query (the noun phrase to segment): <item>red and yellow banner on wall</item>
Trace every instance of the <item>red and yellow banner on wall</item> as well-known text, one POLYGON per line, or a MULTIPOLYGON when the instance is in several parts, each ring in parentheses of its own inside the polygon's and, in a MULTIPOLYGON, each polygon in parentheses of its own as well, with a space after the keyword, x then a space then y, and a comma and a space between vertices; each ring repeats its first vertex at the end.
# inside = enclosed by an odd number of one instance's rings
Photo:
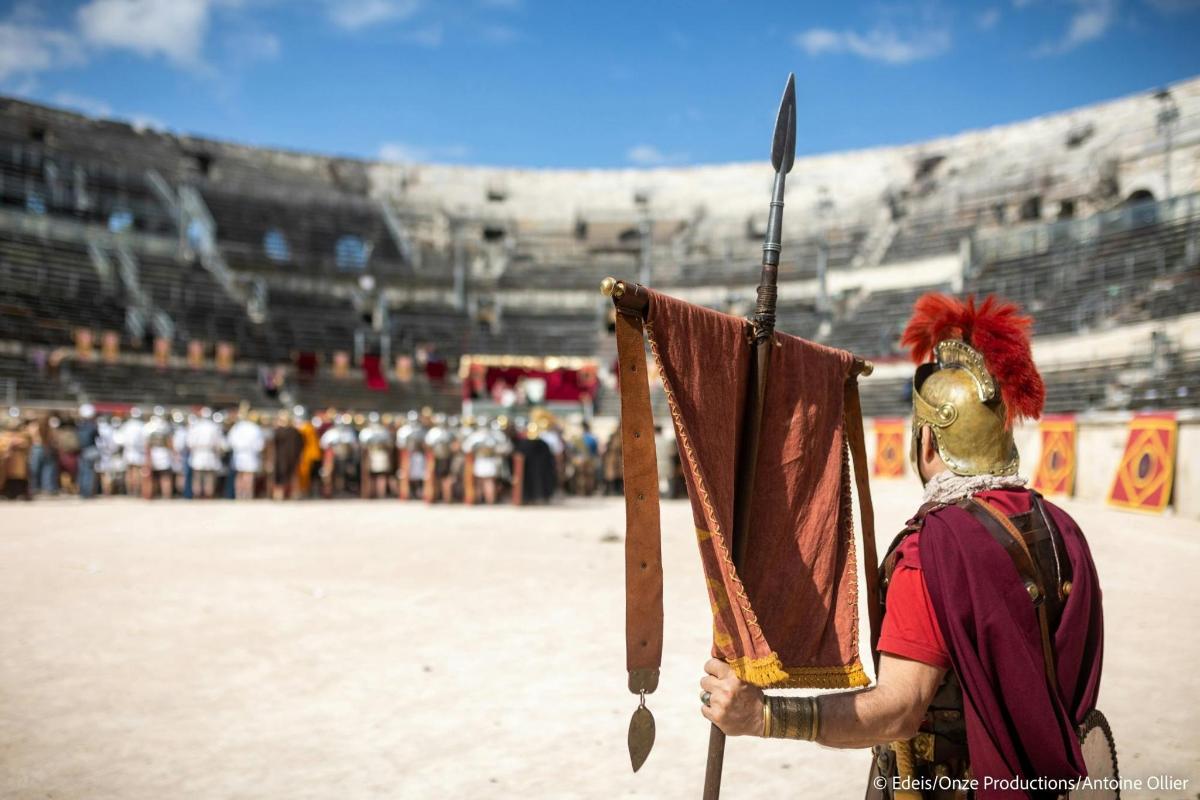
POLYGON ((408 383, 412 381, 414 374, 413 358, 409 355, 398 355, 395 359, 394 373, 396 380, 402 383, 408 383))
POLYGON ((1044 495, 1070 496, 1073 494, 1077 463, 1076 457, 1077 424, 1073 415, 1049 416, 1042 419, 1039 426, 1041 437, 1041 456, 1034 476, 1033 487, 1044 495))
POLYGON ((187 345, 187 362, 190 368, 199 368, 204 366, 206 351, 206 342, 199 340, 190 340, 187 345))
POLYGON ((1174 412, 1138 414, 1130 421, 1128 439, 1109 494, 1109 504, 1128 509, 1160 513, 1170 502, 1173 480, 1178 428, 1174 412))
POLYGON ((165 368, 169 365, 172 347, 172 343, 171 339, 164 337, 155 337, 153 347, 154 361, 156 366, 165 368))
POLYGON ((876 444, 873 468, 873 474, 878 477, 900 477, 904 475, 905 470, 907 419, 884 419, 875 419, 874 426, 876 444))
POLYGON ((332 371, 335 377, 344 378, 349 375, 350 361, 350 354, 346 351, 335 351, 332 356, 332 371))
POLYGON ((114 331, 104 331, 102 335, 102 357, 106 363, 115 363, 119 360, 120 346, 120 334, 114 331))
POLYGON ((231 371, 234 363, 235 353, 234 346, 231 342, 220 341, 216 343, 215 356, 215 363, 218 371, 226 373, 231 371))

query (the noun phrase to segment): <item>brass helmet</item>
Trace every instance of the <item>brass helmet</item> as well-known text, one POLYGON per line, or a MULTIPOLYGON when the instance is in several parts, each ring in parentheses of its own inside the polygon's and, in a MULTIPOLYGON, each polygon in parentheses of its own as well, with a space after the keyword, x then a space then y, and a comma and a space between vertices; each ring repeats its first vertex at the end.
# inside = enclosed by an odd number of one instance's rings
POLYGON ((1033 362, 1028 330, 1033 320, 1020 315, 1016 305, 989 296, 977 306, 972 296, 965 301, 939 294, 927 294, 918 299, 902 340, 918 363, 912 386, 913 418, 910 457, 915 468, 919 457, 920 431, 926 425, 932 430, 940 456, 950 471, 962 476, 1015 474, 1020 464, 1011 426, 1018 418, 1039 416, 1044 402, 1045 388, 1033 362))
POLYGON ((998 392, 994 378, 987 370, 981 354, 962 340, 946 339, 935 346, 936 361, 918 366, 913 381, 913 419, 910 458, 915 470, 919 454, 921 427, 927 425, 931 428, 941 457, 951 471, 959 475, 969 476, 986 474, 1011 475, 1018 471, 1019 457, 1011 429, 1006 424, 1006 407, 998 392))

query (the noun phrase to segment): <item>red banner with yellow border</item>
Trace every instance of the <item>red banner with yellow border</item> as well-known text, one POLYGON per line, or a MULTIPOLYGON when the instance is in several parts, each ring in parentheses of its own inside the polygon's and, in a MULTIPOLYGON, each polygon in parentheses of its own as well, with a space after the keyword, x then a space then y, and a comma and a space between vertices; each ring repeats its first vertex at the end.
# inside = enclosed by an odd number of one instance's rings
POLYGON ((1077 424, 1073 415, 1044 416, 1039 425, 1041 437, 1041 453, 1033 483, 1035 489, 1045 495, 1071 496, 1073 492, 1077 466, 1077 424))
POLYGON ((907 420, 902 418, 896 419, 879 418, 874 421, 876 444, 873 466, 873 474, 877 477, 902 477, 905 472, 907 420))
POLYGON ((1138 414, 1130 421, 1128 439, 1109 494, 1109 503, 1122 508, 1158 513, 1167 506, 1171 498, 1178 430, 1178 426, 1174 412, 1138 414))

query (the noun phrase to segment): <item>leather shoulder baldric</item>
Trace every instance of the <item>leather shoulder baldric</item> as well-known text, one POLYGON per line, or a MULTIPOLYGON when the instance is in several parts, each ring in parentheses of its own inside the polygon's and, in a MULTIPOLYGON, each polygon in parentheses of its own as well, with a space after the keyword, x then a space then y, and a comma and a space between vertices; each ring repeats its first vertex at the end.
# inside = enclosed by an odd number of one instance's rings
POLYGON ((1053 640, 1066 598, 1070 591, 1070 563, 1062 543, 1061 536, 1045 511, 1039 495, 1033 492, 1030 512, 1010 517, 986 502, 974 497, 960 501, 957 506, 973 516, 1008 554, 1025 586, 1037 614, 1046 681, 1052 692, 1058 694, 1057 671, 1053 640))
MULTIPOLYGON (((1036 609, 1041 637, 1046 679, 1051 690, 1057 692, 1053 639, 1065 600, 1070 591, 1070 563, 1061 539, 1038 494, 1033 492, 1031 511, 1009 518, 992 506, 973 498, 955 504, 972 515, 1005 550, 1025 584, 1036 609)), ((880 775, 939 775, 966 778, 970 776, 970 759, 967 747, 962 689, 952 669, 944 679, 928 709, 920 732, 912 739, 877 748, 867 795, 868 800, 908 797, 935 800, 963 800, 966 794, 952 790, 907 793, 879 791, 873 779, 880 775)), ((928 516, 947 506, 942 503, 927 503, 921 507, 894 539, 880 567, 880 611, 886 613, 886 592, 897 563, 899 547, 908 537, 922 529, 928 516)))
MULTIPOLYGON (((1071 587, 1071 565, 1060 534, 1046 510, 1040 494, 1032 491, 1030 511, 1009 517, 993 506, 975 497, 964 499, 954 504, 968 513, 1005 549, 1026 587, 1036 608, 1045 608, 1047 641, 1051 642, 1071 587)), ((880 569, 881 603, 886 603, 886 589, 898 559, 898 549, 905 539, 922 528, 928 515, 944 508, 947 504, 930 502, 922 505, 891 543, 880 569)))

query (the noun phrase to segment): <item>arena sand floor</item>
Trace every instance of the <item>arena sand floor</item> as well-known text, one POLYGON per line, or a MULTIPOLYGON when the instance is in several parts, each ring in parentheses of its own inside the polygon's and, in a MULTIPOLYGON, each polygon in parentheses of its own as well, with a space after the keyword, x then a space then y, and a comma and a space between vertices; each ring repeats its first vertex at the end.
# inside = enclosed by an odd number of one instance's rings
MULTIPOLYGON (((698 798, 709 730, 698 712, 698 678, 708 650, 708 609, 686 502, 665 503, 666 649, 661 687, 649 702, 658 720, 658 743, 640 774, 631 775, 625 749, 626 725, 637 700, 624 689, 622 507, 617 499, 572 500, 550 508, 442 508, 395 501, 195 503, 108 499, 88 504, 66 499, 0 505, 0 794, 4 798, 146 798, 323 798, 698 798)), ((1089 534, 1105 590, 1107 645, 1101 704, 1115 728, 1124 776, 1170 775, 1189 780, 1186 790, 1128 793, 1126 797, 1195 797, 1200 789, 1200 641, 1195 632, 1200 523, 1127 514, 1093 504, 1065 503, 1089 534)), ((822 749, 806 743, 732 739, 727 749, 724 798, 861 798, 869 754, 822 749)), ((915 504, 915 484, 879 482, 875 488, 882 547, 915 504)))

